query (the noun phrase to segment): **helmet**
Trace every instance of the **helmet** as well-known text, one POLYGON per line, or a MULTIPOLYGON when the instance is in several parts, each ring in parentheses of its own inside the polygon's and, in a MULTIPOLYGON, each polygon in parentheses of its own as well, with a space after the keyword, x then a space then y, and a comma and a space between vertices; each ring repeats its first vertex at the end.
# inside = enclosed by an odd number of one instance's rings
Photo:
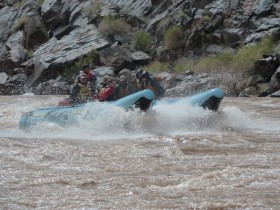
POLYGON ((144 71, 141 69, 137 71, 136 76, 138 79, 141 79, 142 75, 144 71))
POLYGON ((139 70, 136 75, 137 78, 140 79, 144 78, 148 79, 149 77, 149 73, 145 71, 141 70, 139 70))

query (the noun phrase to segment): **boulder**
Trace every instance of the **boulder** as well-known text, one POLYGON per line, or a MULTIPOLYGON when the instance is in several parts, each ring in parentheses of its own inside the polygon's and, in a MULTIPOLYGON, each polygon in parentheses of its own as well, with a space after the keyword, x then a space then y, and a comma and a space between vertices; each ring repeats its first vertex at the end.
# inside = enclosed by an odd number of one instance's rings
POLYGON ((69 95, 70 93, 70 87, 66 82, 62 82, 55 80, 49 80, 49 81, 42 83, 36 86, 34 90, 35 94, 40 95, 69 95))
POLYGON ((275 92, 270 95, 271 97, 275 97, 280 98, 280 91, 276 91, 278 92, 275 92))
POLYGON ((61 16, 62 6, 63 6, 61 1, 55 0, 45 0, 41 6, 41 15, 44 22, 51 28, 54 26, 55 26, 61 22, 61 16))
POLYGON ((264 58, 256 61, 252 70, 252 74, 254 75, 258 74, 267 82, 269 82, 271 78, 271 77, 275 72, 277 69, 279 65, 279 63, 276 57, 272 55, 266 55, 268 56, 264 56, 264 58))
POLYGON ((98 53, 100 57, 100 62, 104 65, 111 67, 113 67, 115 70, 115 74, 119 74, 117 73, 122 69, 126 68, 130 69, 134 69, 136 66, 132 59, 120 46, 116 46, 116 47, 101 49, 98 53))
POLYGON ((5 84, 9 77, 5 72, 0 72, 0 85, 1 85, 5 84))

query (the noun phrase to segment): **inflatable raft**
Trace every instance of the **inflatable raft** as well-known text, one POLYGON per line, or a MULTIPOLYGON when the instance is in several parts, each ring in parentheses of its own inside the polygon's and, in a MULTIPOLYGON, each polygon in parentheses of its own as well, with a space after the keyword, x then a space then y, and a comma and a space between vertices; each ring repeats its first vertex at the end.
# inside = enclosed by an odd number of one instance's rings
MULTIPOLYGON (((88 102, 87 104, 83 104, 74 106, 60 106, 40 109, 29 112, 21 116, 19 123, 19 128, 23 130, 28 131, 34 126, 42 122, 49 122, 58 124, 63 127, 74 125, 78 123, 78 117, 83 113, 89 109, 85 106, 89 104, 88 102)), ((199 106, 210 110, 217 111, 219 107, 220 103, 224 96, 224 92, 220 89, 216 88, 217 89, 212 89, 205 92, 199 93, 189 97, 178 98, 174 99, 162 99, 161 102, 171 104, 178 102, 183 102, 191 104, 193 106, 199 106)), ((154 99, 155 97, 152 91, 147 89, 133 94, 115 101, 111 102, 101 102, 104 103, 108 103, 114 106, 121 107, 126 110, 133 109, 137 108, 143 111, 147 111, 150 107, 155 106, 155 108, 157 103, 154 99)), ((88 120, 94 120, 94 116, 106 114, 102 108, 98 110, 94 110, 93 113, 89 113, 93 116, 85 115, 88 120)), ((97 103, 95 102, 89 102, 92 103, 97 103)))

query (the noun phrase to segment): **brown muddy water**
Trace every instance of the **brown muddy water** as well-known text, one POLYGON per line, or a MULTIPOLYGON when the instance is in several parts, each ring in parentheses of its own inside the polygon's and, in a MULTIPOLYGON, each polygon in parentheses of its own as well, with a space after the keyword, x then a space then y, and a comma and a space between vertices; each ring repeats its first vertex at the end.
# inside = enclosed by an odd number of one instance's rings
POLYGON ((224 98, 217 113, 186 106, 167 107, 163 106, 146 114, 116 110, 112 111, 108 108, 108 116, 67 128, 50 123, 44 123, 36 127, 29 133, 19 130, 18 123, 21 115, 30 110, 56 105, 62 96, 31 96, 0 96, 0 107, 0 209, 280 209, 280 99, 270 98, 224 98))

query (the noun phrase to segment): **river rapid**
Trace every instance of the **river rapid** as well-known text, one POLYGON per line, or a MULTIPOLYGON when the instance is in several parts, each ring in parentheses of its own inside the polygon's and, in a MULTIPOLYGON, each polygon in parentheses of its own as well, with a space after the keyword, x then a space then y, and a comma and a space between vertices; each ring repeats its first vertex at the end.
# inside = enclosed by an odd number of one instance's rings
POLYGON ((52 123, 42 123, 29 133, 19 130, 18 123, 21 115, 34 109, 55 106, 64 96, 27 96, 0 96, 0 209, 280 209, 280 98, 224 98, 218 112, 214 112, 181 104, 169 106, 159 104, 157 109, 146 113, 135 111, 128 112, 108 106, 107 115, 94 121, 80 121, 80 125, 64 128, 52 123))

